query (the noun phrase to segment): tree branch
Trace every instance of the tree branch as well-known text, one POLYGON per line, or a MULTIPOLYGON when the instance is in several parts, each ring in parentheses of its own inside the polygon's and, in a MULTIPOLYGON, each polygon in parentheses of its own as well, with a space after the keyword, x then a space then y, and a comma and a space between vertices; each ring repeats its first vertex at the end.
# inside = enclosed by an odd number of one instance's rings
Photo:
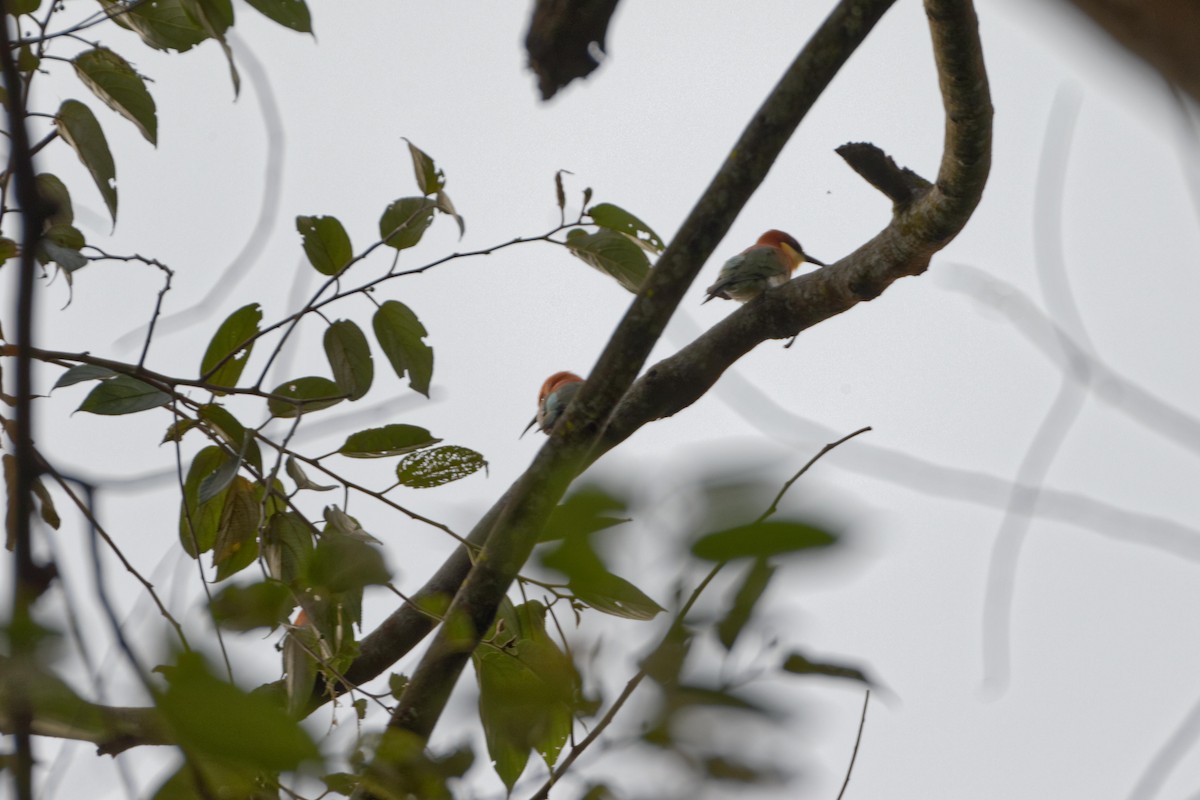
POLYGON ((530 552, 546 519, 574 477, 608 448, 596 445, 606 421, 637 375, 684 294, 746 202, 764 178, 801 120, 890 5, 893 0, 843 0, 815 33, 750 122, 737 144, 650 274, 564 418, 532 464, 497 506, 499 510, 482 550, 452 604, 444 623, 411 679, 392 718, 390 727, 428 738, 471 652, 491 623, 498 606, 530 552))

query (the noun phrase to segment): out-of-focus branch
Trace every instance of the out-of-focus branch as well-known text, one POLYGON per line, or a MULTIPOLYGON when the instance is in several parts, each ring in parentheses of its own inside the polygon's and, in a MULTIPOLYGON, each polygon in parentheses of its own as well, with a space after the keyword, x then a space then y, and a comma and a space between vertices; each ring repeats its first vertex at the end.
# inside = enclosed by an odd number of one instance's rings
POLYGON ((91 742, 98 745, 98 753, 114 755, 135 746, 171 744, 171 737, 154 707, 135 708, 98 705, 82 699, 60 679, 50 674, 0 656, 0 734, 12 734, 18 724, 9 711, 13 692, 21 691, 31 710, 31 732, 36 735, 91 742))
MULTIPOLYGON (((33 446, 32 380, 31 353, 35 308, 34 298, 35 256, 49 210, 36 185, 32 149, 26 125, 25 85, 20 80, 8 27, 10 18, 8 2, 0 0, 0 68, 7 97, 5 104, 10 147, 5 179, 15 178, 15 195, 21 210, 21 236, 14 307, 16 355, 15 376, 15 425, 5 428, 14 441, 15 476, 9 493, 6 539, 14 553, 11 610, 7 633, 12 655, 22 667, 33 664, 39 634, 32 615, 33 605, 55 576, 52 569, 36 561, 32 547, 33 490, 38 471, 33 446)), ((26 692, 19 689, 4 699, 2 713, 12 718, 14 796, 20 800, 33 797, 32 709, 26 692)), ((25 670, 17 670, 18 680, 25 670)))
POLYGON ((1170 82, 1178 86, 1200 103, 1200 47, 1197 43, 1197 33, 1200 29, 1200 5, 1191 0, 1071 0, 1075 6, 1085 13, 1117 42, 1158 71, 1170 82))
POLYGON ((603 53, 606 48, 607 30, 619 0, 536 0, 525 41, 529 66, 536 74, 543 100, 548 100, 574 79, 586 77, 600 65, 595 50, 603 53))
POLYGON ((751 195, 764 178, 801 120, 890 5, 893 0, 843 0, 814 34, 750 122, 735 147, 657 263, 550 440, 502 501, 493 529, 482 531, 487 540, 447 614, 447 619, 415 671, 392 718, 391 727, 425 739, 430 734, 471 652, 491 623, 498 606, 533 547, 545 520, 575 475, 607 448, 597 446, 597 438, 617 403, 624 396, 683 295, 751 195))

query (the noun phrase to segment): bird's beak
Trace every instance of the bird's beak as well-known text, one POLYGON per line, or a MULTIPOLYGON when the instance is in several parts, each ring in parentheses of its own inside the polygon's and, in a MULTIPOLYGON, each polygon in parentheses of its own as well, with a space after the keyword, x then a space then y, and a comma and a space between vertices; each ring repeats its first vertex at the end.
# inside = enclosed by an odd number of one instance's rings
POLYGON ((528 431, 531 428, 535 425, 537 421, 536 414, 534 417, 526 427, 518 438, 521 439, 528 431))
POLYGON ((809 255, 805 254, 804 259, 807 263, 810 263, 818 266, 825 267, 829 266, 828 264, 816 258, 809 255))

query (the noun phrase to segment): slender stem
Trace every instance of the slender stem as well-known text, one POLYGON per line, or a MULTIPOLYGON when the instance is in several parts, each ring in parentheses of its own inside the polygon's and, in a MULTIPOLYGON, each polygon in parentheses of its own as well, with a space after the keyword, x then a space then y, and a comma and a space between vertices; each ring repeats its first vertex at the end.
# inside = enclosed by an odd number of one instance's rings
MULTIPOLYGON (((39 473, 33 442, 32 342, 35 309, 34 298, 35 256, 47 212, 35 182, 35 172, 26 122, 25 91, 13 57, 13 45, 9 32, 9 10, 7 0, 0 0, 0 69, 8 96, 7 113, 11 149, 9 172, 15 179, 15 194, 22 211, 21 248, 16 278, 17 288, 14 307, 16 346, 15 387, 16 393, 15 424, 8 432, 14 438, 15 480, 9 500, 11 508, 9 538, 14 554, 14 578, 12 586, 12 619, 8 629, 13 656, 18 662, 33 661, 37 635, 32 608, 52 577, 34 558, 32 548, 33 485, 39 473)), ((17 800, 33 800, 32 708, 28 694, 19 688, 11 694, 9 714, 14 722, 14 756, 12 769, 17 800)))
POLYGON ((842 800, 848 786, 852 772, 860 746, 862 738, 870 695, 870 688, 865 691, 863 706, 855 742, 850 762, 848 766, 844 780, 836 800, 842 800))

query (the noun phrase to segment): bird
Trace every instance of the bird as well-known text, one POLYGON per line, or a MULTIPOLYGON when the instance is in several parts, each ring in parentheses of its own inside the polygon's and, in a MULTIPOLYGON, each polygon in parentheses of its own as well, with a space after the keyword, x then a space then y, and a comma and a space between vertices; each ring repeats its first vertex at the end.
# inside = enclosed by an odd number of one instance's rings
POLYGON ((536 423, 539 430, 549 435, 573 398, 585 380, 572 372, 561 371, 553 374, 543 383, 538 396, 537 413, 521 434, 522 438, 536 423))
POLYGON ((806 262, 821 266, 828 266, 823 262, 806 254, 797 240, 783 231, 772 229, 761 235, 755 244, 726 261, 722 267, 716 282, 706 290, 707 296, 702 304, 716 297, 744 302, 751 300, 769 288, 780 286, 789 280, 793 271, 801 264, 806 262))

